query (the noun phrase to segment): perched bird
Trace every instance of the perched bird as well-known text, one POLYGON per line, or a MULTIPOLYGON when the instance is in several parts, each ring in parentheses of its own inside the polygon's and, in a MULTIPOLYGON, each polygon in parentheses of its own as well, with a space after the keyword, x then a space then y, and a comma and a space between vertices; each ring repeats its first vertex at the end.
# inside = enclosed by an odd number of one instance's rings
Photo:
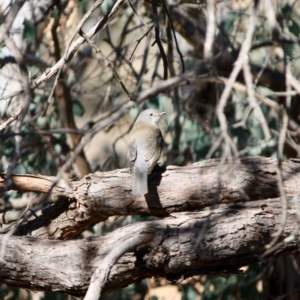
POLYGON ((128 148, 130 160, 130 167, 133 172, 133 180, 132 193, 135 195, 139 194, 143 195, 148 193, 147 175, 151 173, 155 165, 160 157, 163 146, 163 137, 158 125, 161 116, 165 114, 165 112, 161 112, 155 109, 146 109, 140 113, 130 133, 128 148))

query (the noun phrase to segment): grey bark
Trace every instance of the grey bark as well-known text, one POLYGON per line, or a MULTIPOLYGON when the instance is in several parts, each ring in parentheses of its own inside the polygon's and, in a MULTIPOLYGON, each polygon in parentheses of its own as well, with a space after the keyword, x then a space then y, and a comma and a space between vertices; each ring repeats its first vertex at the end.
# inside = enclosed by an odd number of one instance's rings
MULTIPOLYGON (((149 193, 145 196, 134 197, 131 192, 132 176, 127 169, 101 173, 90 174, 79 181, 67 182, 61 181, 53 190, 51 197, 57 197, 58 201, 41 212, 29 221, 19 227, 19 235, 27 234, 44 239, 67 239, 77 236, 92 225, 105 220, 110 216, 131 215, 156 216, 163 217, 175 212, 198 210, 218 204, 226 204, 280 197, 277 175, 278 163, 276 159, 260 157, 249 157, 231 164, 220 165, 219 161, 213 160, 205 161, 197 165, 182 167, 176 167, 172 166, 155 170, 149 176, 149 193)), ((52 178, 28 175, 18 175, 13 178, 12 188, 24 192, 28 191, 43 192, 49 191, 52 185, 52 178)), ((286 194, 291 196, 298 191, 300 184, 300 162, 289 160, 282 163, 283 186, 286 194)), ((0 189, 5 183, 5 176, 0 177, 0 189)))
MULTIPOLYGON (((278 162, 274 159, 258 157, 252 157, 231 164, 220 165, 219 161, 206 161, 197 166, 160 168, 152 173, 149 180, 149 194, 144 197, 132 197, 131 192, 131 175, 126 169, 113 172, 91 174, 81 180, 68 183, 61 181, 53 190, 52 197, 58 197, 58 201, 20 225, 16 234, 21 235, 29 234, 40 239, 24 236, 13 236, 7 241, 5 255, 0 271, 0 282, 15 286, 63 292, 80 296, 84 295, 88 287, 92 275, 112 250, 129 241, 141 239, 141 245, 122 256, 112 268, 102 291, 111 291, 147 277, 165 277, 174 282, 196 274, 206 274, 220 276, 241 275, 240 267, 260 260, 265 261, 280 254, 290 254, 298 251, 299 211, 298 189, 300 185, 299 162, 290 160, 282 163, 283 187, 287 197, 287 216, 286 223, 282 224, 282 200, 279 196, 279 187, 277 177, 278 162), (78 235, 88 227, 113 215, 131 215, 155 215, 161 218, 157 220, 138 223, 124 227, 104 236, 81 240, 59 241, 42 239, 68 239, 78 235), (276 244, 266 253, 266 247, 278 232, 282 232, 276 244), (151 237, 144 241, 145 236, 151 237)), ((19 175, 12 178, 12 188, 23 192, 32 191, 47 192, 51 188, 53 179, 49 177, 26 175, 19 175)), ((0 187, 5 185, 5 175, 0 177, 0 187)), ((5 235, 0 237, 1 245, 5 235)))
MULTIPOLYGON (((5 257, 6 262, 1 264, 0 275, 0 282, 15 286, 24 287, 36 290, 49 290, 81 296, 85 294, 89 284, 91 276, 109 252, 134 237, 153 236, 144 245, 121 257, 112 268, 103 291, 111 291, 147 277, 166 277, 173 282, 198 274, 206 274, 218 276, 241 275, 240 267, 259 260, 266 261, 268 258, 262 258, 266 245, 273 239, 272 235, 279 231, 281 224, 281 199, 277 198, 262 201, 258 201, 200 212, 186 213, 178 213, 164 219, 128 225, 104 236, 80 240, 60 241, 47 241, 29 237, 11 237, 7 244, 5 257)), ((295 234, 298 230, 299 216, 290 196, 287 223, 277 246, 270 255, 274 257, 280 254, 298 252, 297 241, 295 234), (283 240, 290 237, 289 242, 283 240)))

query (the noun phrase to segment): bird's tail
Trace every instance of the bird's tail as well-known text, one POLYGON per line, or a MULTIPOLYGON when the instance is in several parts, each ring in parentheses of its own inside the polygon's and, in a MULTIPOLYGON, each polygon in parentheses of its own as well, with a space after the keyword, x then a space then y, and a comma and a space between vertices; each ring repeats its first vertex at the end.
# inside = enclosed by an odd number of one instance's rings
POLYGON ((148 184, 147 179, 148 169, 148 165, 142 155, 137 155, 137 158, 134 165, 133 176, 133 184, 132 193, 135 195, 139 194, 143 195, 148 193, 148 184))

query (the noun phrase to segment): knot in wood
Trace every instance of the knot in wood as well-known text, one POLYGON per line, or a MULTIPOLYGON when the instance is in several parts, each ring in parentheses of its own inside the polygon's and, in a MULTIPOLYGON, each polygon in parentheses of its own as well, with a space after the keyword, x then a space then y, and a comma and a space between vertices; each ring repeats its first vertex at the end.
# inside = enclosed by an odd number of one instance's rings
POLYGON ((159 247, 151 248, 150 247, 150 251, 143 256, 143 260, 146 266, 152 269, 165 269, 170 259, 170 255, 168 250, 165 248, 161 246, 157 246, 159 247))

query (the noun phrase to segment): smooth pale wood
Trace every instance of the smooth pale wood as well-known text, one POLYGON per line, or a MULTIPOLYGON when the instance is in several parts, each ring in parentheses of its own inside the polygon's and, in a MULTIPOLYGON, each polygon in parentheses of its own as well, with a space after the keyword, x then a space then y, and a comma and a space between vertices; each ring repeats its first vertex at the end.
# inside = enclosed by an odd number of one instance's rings
MULTIPOLYGON (((78 181, 66 182, 61 180, 53 190, 52 197, 57 197, 58 201, 42 211, 37 218, 34 218, 19 228, 19 234, 26 234, 45 239, 67 239, 77 236, 92 225, 105 220, 110 216, 127 215, 145 215, 166 216, 174 212, 198 210, 217 204, 226 204, 280 197, 276 171, 278 163, 276 159, 260 157, 249 157, 230 164, 221 165, 219 161, 211 160, 202 162, 197 166, 177 167, 171 166, 166 169, 154 170, 149 176, 149 193, 144 196, 133 197, 131 190, 132 176, 127 169, 91 174, 78 181)), ((12 188, 21 191, 47 192, 52 185, 53 178, 28 175, 14 175, 12 179, 12 188)), ((289 160, 282 163, 281 167, 284 180, 284 189, 287 195, 291 195, 298 191, 300 184, 300 162, 289 160)), ((5 175, 0 178, 0 188, 5 185, 5 175)))

